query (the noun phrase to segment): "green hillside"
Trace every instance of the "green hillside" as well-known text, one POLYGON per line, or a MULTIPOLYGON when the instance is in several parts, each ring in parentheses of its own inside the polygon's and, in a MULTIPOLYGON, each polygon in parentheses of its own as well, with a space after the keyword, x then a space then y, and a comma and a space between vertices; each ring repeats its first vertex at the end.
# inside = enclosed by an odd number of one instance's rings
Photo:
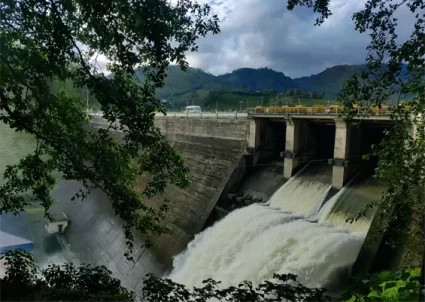
POLYGON ((330 98, 336 98, 345 81, 351 76, 364 70, 364 65, 338 65, 327 69, 322 72, 318 74, 307 77, 303 77, 295 79, 294 80, 300 90, 308 92, 312 92, 313 91, 326 93, 326 96, 330 98))
POLYGON ((272 89, 278 92, 283 92, 289 89, 293 88, 297 88, 297 84, 292 79, 281 72, 278 72, 268 68, 261 68, 257 69, 249 68, 241 68, 229 73, 217 77, 231 83, 232 87, 246 89, 253 92, 260 91, 267 89, 272 89))
MULTIPOLYGON (((271 99, 275 98, 278 93, 282 94, 279 100, 280 104, 300 104, 310 105, 318 103, 334 102, 344 82, 352 75, 364 69, 364 65, 342 65, 331 67, 316 75, 292 79, 282 73, 266 68, 255 69, 249 68, 242 68, 221 76, 215 76, 198 69, 192 68, 182 71, 178 66, 172 65, 168 70, 164 88, 157 89, 157 98, 167 100, 169 110, 181 110, 188 105, 200 105, 206 109, 215 110, 217 106, 222 110, 241 108, 252 107, 262 104, 269 105, 271 99), (320 95, 320 97, 310 97, 313 95, 320 95), (290 93, 296 91, 295 95, 290 93)), ((54 83, 55 90, 65 89, 73 96, 86 98, 86 89, 76 89, 71 83, 59 83, 54 83)), ((143 72, 137 71, 136 75, 142 82, 144 78, 143 72)), ((96 107, 96 103, 93 97, 89 95, 89 103, 96 107)))
MULTIPOLYGON (((188 67, 186 71, 182 71, 179 66, 171 65, 167 72, 167 76, 165 80, 165 87, 158 89, 157 94, 158 98, 167 100, 175 103, 179 105, 184 105, 193 98, 204 97, 210 90, 225 88, 230 88, 231 84, 211 74, 205 72, 199 69, 192 68, 188 67)), ((143 82, 144 76, 139 70, 135 75, 143 82)))

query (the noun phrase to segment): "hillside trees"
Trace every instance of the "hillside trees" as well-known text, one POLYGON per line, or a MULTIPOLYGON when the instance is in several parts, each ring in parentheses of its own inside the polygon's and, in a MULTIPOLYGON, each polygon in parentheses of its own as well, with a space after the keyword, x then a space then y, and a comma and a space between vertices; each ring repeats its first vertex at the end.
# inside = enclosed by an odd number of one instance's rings
POLYGON ((184 70, 188 65, 185 54, 197 50, 196 40, 208 33, 219 33, 218 20, 207 5, 200 5, 189 0, 181 0, 175 5, 166 0, 144 1, 110 0, 103 1, 79 0, 4 0, 0 5, 0 109, 8 112, 0 120, 17 131, 29 133, 37 140, 37 148, 16 164, 7 168, 4 174, 6 182, 0 189, 0 211, 18 213, 30 202, 39 202, 47 211, 54 202, 49 194, 55 183, 51 171, 59 170, 65 179, 74 179, 82 182, 82 188, 74 197, 84 199, 94 187, 102 189, 109 197, 115 212, 125 223, 124 230, 128 247, 132 247, 132 227, 146 235, 157 234, 167 231, 161 221, 167 207, 163 206, 158 210, 148 207, 142 200, 163 191, 168 182, 181 187, 187 186, 187 170, 180 155, 173 150, 154 125, 154 112, 163 110, 160 102, 155 96, 155 89, 163 86, 166 68, 174 61, 184 70), (50 81, 72 82, 76 87, 87 87, 90 94, 96 98, 109 124, 108 129, 125 131, 125 139, 119 144, 109 136, 106 130, 88 131, 85 109, 86 100, 60 92, 52 91, 50 81), (132 185, 135 177, 143 173, 150 173, 150 181, 142 193, 135 192, 132 185), (95 59, 102 54, 108 59, 108 70, 115 75, 110 79, 104 76, 95 59), (141 86, 134 76, 136 68, 144 72, 145 80, 141 86))

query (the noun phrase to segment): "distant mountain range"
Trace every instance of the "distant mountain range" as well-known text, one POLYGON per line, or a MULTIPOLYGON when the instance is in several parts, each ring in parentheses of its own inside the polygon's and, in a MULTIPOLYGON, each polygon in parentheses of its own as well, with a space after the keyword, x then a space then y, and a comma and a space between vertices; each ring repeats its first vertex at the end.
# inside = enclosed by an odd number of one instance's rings
MULTIPOLYGON (((170 66, 168 72, 164 88, 159 89, 157 93, 159 98, 180 103, 184 103, 189 99, 205 97, 210 91, 217 90, 229 90, 236 89, 253 92, 268 90, 272 89, 279 93, 285 92, 289 89, 298 89, 305 92, 316 92, 324 94, 326 99, 335 99, 339 93, 343 84, 349 77, 363 69, 364 65, 339 65, 327 69, 317 74, 306 77, 296 78, 293 79, 280 72, 267 68, 261 68, 257 69, 249 68, 242 68, 226 74, 217 76, 207 73, 199 69, 188 68, 186 72, 181 71, 178 66, 170 66)), ((143 75, 138 74, 139 79, 143 79, 143 75)))
MULTIPOLYGON (((317 74, 298 78, 291 78, 280 72, 267 68, 241 68, 226 74, 216 76, 199 69, 189 67, 186 71, 182 71, 177 65, 171 65, 168 69, 164 87, 157 90, 157 97, 168 101, 171 108, 177 109, 189 104, 207 105, 211 110, 217 106, 221 108, 239 108, 242 102, 249 106, 254 106, 258 104, 267 104, 273 97, 274 93, 282 93, 286 96, 280 101, 286 103, 291 102, 312 103, 331 102, 337 98, 344 83, 349 77, 365 69, 366 65, 339 65, 331 67, 317 74), (288 93, 296 89, 302 92, 298 98, 287 96, 294 94, 288 93), (311 97, 307 95, 320 95, 320 98, 311 97)), ((137 71, 136 75, 141 81, 145 78, 141 71, 137 71)), ((402 74, 408 73, 405 65, 402 74)))

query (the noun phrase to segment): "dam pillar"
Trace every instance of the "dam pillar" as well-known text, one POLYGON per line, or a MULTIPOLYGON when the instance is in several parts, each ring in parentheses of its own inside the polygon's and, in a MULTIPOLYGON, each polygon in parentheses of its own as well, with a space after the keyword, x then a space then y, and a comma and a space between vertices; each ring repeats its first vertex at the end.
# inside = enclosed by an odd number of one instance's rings
POLYGON ((288 178, 292 177, 295 170, 302 163, 309 158, 313 156, 314 151, 313 149, 315 138, 311 130, 309 122, 305 120, 295 120, 289 117, 286 121, 286 135, 285 148, 284 171, 284 177, 288 178))
POLYGON ((354 127, 342 119, 335 119, 335 130, 334 157, 332 161, 333 168, 332 179, 332 184, 334 188, 341 189, 349 178, 353 176, 353 174, 359 170, 361 166, 361 156, 368 151, 368 146, 362 142, 362 130, 358 127, 354 127))
POLYGON ((345 121, 340 119, 335 119, 335 133, 334 156, 333 162, 332 181, 332 186, 337 189, 341 189, 345 183, 347 174, 347 164, 346 160, 349 155, 350 133, 350 126, 345 121))
POLYGON ((286 137, 285 148, 284 171, 284 177, 289 179, 293 174, 294 169, 298 166, 299 162, 299 158, 297 156, 297 152, 299 149, 300 125, 300 121, 289 118, 286 122, 286 137))
POLYGON ((258 152, 257 151, 261 144, 261 135, 263 120, 261 119, 253 119, 249 120, 249 128, 248 149, 248 153, 252 155, 252 164, 255 165, 258 163, 260 157, 258 152))

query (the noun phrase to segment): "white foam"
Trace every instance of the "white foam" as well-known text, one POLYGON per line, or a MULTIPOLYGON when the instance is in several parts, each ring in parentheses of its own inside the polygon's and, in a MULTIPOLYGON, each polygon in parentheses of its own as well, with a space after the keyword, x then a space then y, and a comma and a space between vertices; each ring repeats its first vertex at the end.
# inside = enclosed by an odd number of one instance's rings
POLYGON ((346 224, 342 217, 337 219, 336 214, 332 212, 336 204, 340 204, 341 198, 345 198, 343 193, 346 189, 340 191, 320 209, 321 204, 331 188, 326 183, 313 181, 311 175, 307 179, 297 175, 284 184, 271 198, 267 205, 254 205, 234 211, 213 226, 198 234, 185 251, 174 258, 174 269, 168 277, 189 287, 202 285, 202 280, 210 278, 220 281, 222 287, 235 285, 244 280, 251 281, 255 285, 272 278, 274 273, 291 273, 297 275, 300 282, 309 287, 326 287, 334 285, 340 278, 339 273, 347 273, 355 262, 364 240, 370 221, 354 227, 346 224), (314 216, 319 222, 312 222, 305 219, 314 216))
POLYGON ((197 236, 189 245, 186 251, 175 258, 173 272, 168 276, 175 281, 190 286, 200 286, 202 280, 209 278, 221 281, 223 287, 233 285, 244 280, 249 280, 256 284, 271 278, 274 273, 292 273, 298 275, 300 281, 309 286, 326 286, 341 269, 349 267, 354 263, 364 238, 363 234, 351 234, 341 228, 335 228, 322 224, 311 223, 305 220, 299 215, 288 214, 283 211, 263 206, 253 205, 233 212, 221 221, 197 236))

